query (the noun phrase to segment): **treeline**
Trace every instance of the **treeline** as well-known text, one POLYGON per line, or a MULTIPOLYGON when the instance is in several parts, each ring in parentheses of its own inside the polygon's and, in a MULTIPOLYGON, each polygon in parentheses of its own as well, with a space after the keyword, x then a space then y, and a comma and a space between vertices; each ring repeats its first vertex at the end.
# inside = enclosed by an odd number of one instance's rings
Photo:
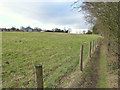
POLYGON ((37 27, 33 28, 29 27, 31 26, 26 27, 26 28, 22 26, 21 28, 20 26, 20 29, 14 27, 10 28, 6 29, 8 28, 0 28, 0 31, 3 32, 59 32, 66 33, 70 33, 71 29, 70 28, 62 30, 57 28, 54 29, 54 28, 51 30, 42 30, 42 29, 37 27))
POLYGON ((119 6, 118 2, 85 2, 80 6, 77 4, 75 4, 80 2, 78 1, 73 4, 74 8, 78 9, 85 13, 85 17, 87 22, 90 23, 94 25, 93 28, 93 32, 98 34, 98 33, 102 35, 104 38, 105 45, 109 54, 116 56, 120 55, 118 51, 120 51, 120 42, 119 42, 120 40, 117 40, 120 38, 118 34, 120 34, 118 31, 118 18, 119 20, 118 15, 119 17, 118 13, 119 15, 118 10, 118 4, 119 6))
POLYGON ((64 29, 64 30, 57 28, 51 30, 47 30, 44 32, 59 32, 66 33, 70 33, 71 29, 70 28, 68 29, 64 29))
MULTIPOLYGON (((85 33, 88 34, 96 34, 94 33, 90 30, 89 30, 85 33)), ((83 31, 83 35, 85 32, 86 31, 83 31)))

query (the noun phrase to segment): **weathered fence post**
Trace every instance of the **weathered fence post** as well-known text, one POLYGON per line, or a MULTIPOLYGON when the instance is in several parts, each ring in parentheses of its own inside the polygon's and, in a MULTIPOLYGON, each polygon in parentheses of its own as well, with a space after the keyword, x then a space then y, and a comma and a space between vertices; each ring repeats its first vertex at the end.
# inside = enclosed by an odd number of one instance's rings
POLYGON ((35 65, 36 73, 36 82, 35 82, 37 86, 37 88, 43 88, 43 78, 42 65, 35 65))
POLYGON ((83 71, 83 45, 81 45, 80 48, 80 70, 83 71))
POLYGON ((91 57, 91 40, 89 43, 89 57, 91 57))

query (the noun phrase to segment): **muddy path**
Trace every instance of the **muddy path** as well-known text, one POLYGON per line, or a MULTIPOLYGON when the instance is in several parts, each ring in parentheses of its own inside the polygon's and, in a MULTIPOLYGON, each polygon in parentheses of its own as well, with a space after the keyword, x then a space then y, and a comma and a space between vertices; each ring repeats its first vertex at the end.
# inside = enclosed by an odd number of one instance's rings
POLYGON ((92 56, 91 58, 86 65, 84 71, 83 69, 82 75, 78 75, 78 77, 75 77, 77 78, 73 81, 75 82, 72 82, 72 86, 71 84, 69 88, 97 88, 98 86, 99 75, 98 70, 99 72, 99 65, 100 53, 101 49, 100 51, 101 47, 101 45, 99 45, 96 49, 96 50, 92 56))

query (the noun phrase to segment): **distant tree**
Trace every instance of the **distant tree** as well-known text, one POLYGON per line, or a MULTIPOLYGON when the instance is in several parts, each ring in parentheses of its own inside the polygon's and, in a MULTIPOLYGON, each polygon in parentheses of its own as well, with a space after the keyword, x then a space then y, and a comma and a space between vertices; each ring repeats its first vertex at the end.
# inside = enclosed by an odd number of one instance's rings
POLYGON ((64 27, 64 33, 66 31, 66 27, 64 27))
POLYGON ((20 31, 24 32, 25 28, 26 27, 21 26, 20 29, 20 31))
POLYGON ((29 26, 25 27, 28 28, 32 28, 29 26))
POLYGON ((68 33, 68 30, 66 30, 65 33, 68 33))
POLYGON ((55 28, 55 32, 61 32, 61 29, 55 28))
POLYGON ((19 31, 19 29, 16 29, 16 31, 19 31))
POLYGON ((72 31, 71 28, 68 28, 68 33, 70 33, 72 31))
POLYGON ((20 30, 24 30, 25 29, 22 25, 20 28, 20 30))
POLYGON ((51 30, 47 30, 44 32, 54 32, 51 30))
POLYGON ((35 31, 33 32, 38 31, 38 27, 36 27, 31 31, 35 31))
POLYGON ((12 31, 16 31, 16 28, 14 27, 11 28, 12 31))
POLYGON ((41 32, 43 30, 40 28, 36 27, 32 30, 34 31, 41 32))
POLYGON ((55 29, 53 27, 52 31, 55 32, 55 29))
POLYGON ((85 32, 87 31, 83 30, 83 34, 85 34, 85 32))
POLYGON ((6 30, 9 32, 10 30, 11 29, 6 30))
POLYGON ((70 27, 68 30, 64 29, 64 30, 58 28, 54 28, 51 30, 45 30, 45 32, 58 32, 67 33, 71 31, 70 27))
POLYGON ((88 30, 89 31, 85 33, 87 34, 92 34, 92 31, 88 30))
POLYGON ((41 32, 43 30, 40 28, 38 28, 38 32, 41 32))

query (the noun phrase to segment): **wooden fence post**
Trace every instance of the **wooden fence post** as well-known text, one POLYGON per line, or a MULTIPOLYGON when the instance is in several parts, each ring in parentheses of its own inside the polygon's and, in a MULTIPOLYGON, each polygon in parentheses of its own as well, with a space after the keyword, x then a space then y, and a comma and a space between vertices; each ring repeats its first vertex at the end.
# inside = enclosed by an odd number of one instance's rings
POLYGON ((35 82, 37 86, 37 88, 43 88, 43 78, 42 65, 35 65, 36 73, 36 82, 35 82))
POLYGON ((91 40, 89 43, 89 57, 91 57, 91 40))
POLYGON ((80 70, 83 71, 83 45, 81 45, 80 48, 80 70))

